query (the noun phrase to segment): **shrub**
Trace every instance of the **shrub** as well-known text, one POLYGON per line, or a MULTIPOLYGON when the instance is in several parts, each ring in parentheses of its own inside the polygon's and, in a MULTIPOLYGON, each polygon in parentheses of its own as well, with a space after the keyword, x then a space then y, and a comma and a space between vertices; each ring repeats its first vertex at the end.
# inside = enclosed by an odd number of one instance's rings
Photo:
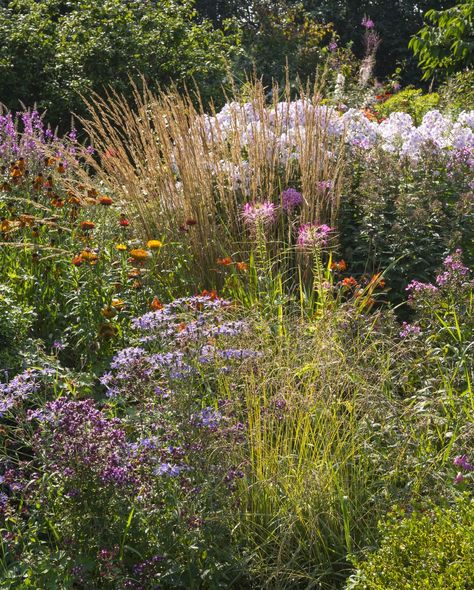
POLYGON ((407 88, 390 97, 382 103, 375 106, 376 113, 381 117, 386 118, 392 113, 397 112, 405 112, 411 115, 416 125, 420 124, 424 115, 429 111, 437 107, 439 100, 439 95, 435 93, 423 94, 423 90, 412 88, 407 88))
POLYGON ((405 510, 397 507, 387 519, 378 523, 382 538, 379 549, 368 555, 365 561, 356 560, 357 574, 346 586, 347 590, 419 590, 468 590, 474 586, 474 503, 470 494, 466 494, 451 507, 429 506, 424 510, 416 510, 408 517, 405 510))
POLYGON ((474 69, 460 72, 452 76, 439 88, 440 102, 444 110, 456 114, 464 110, 468 111, 473 108, 474 102, 474 69))

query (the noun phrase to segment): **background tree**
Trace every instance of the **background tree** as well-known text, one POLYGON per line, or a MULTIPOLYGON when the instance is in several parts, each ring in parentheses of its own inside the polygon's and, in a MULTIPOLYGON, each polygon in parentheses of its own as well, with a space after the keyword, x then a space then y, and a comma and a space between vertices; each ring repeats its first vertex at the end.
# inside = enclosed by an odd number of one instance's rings
POLYGON ((474 65, 474 0, 470 0, 443 11, 430 10, 425 14, 426 24, 410 42, 410 47, 418 58, 420 66, 424 73, 424 79, 429 78, 439 71, 443 74, 450 74, 468 67, 474 65))
POLYGON ((80 112, 83 108, 79 93, 86 93, 90 90, 101 91, 104 85, 112 84, 116 89, 125 92, 130 91, 129 77, 136 78, 143 74, 148 81, 165 84, 172 81, 180 85, 197 80, 205 97, 218 96, 227 71, 229 59, 238 48, 238 35, 226 28, 215 29, 210 21, 198 17, 191 0, 162 0, 158 2, 144 2, 140 0, 40 0, 11 0, 0 5, 0 101, 13 109, 19 108, 21 101, 29 106, 36 102, 40 108, 48 109, 48 118, 55 123, 67 119, 71 111, 80 112))

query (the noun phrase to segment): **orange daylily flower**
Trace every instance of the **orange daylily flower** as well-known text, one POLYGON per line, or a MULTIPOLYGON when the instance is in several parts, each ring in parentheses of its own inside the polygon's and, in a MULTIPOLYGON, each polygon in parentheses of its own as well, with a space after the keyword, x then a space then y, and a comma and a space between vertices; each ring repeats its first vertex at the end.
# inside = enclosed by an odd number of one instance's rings
POLYGON ((357 286, 358 282, 357 281, 354 277, 351 276, 351 277, 343 279, 342 284, 344 287, 351 288, 357 286))
POLYGON ((222 258, 216 260, 217 264, 223 266, 228 266, 232 264, 233 262, 231 257, 226 257, 222 258))

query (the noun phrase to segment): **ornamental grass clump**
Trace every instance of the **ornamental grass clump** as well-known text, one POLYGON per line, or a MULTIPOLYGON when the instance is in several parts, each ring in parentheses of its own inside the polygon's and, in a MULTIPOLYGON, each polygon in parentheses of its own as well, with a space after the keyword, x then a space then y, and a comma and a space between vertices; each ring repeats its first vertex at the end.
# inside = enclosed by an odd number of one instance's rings
POLYGON ((98 96, 88 102, 90 117, 82 122, 101 158, 90 158, 88 163, 98 176, 129 209, 137 219, 140 229, 149 239, 155 235, 157 226, 172 240, 180 232, 191 249, 196 262, 197 279, 205 283, 216 260, 245 245, 247 238, 241 213, 245 203, 280 205, 280 193, 288 186, 297 185, 302 196, 298 203, 302 223, 317 218, 334 224, 339 206, 343 152, 342 136, 334 134, 329 108, 320 105, 320 94, 317 88, 307 92, 301 88, 297 101, 290 101, 290 88, 274 88, 273 99, 268 103, 265 90, 259 82, 251 87, 249 102, 230 101, 220 112, 205 113, 201 105, 196 107, 190 96, 177 94, 173 89, 154 95, 145 85, 142 90, 134 88, 134 104, 127 103, 120 95, 112 92, 104 99, 98 96), (320 190, 317 183, 331 178, 331 190, 320 190))

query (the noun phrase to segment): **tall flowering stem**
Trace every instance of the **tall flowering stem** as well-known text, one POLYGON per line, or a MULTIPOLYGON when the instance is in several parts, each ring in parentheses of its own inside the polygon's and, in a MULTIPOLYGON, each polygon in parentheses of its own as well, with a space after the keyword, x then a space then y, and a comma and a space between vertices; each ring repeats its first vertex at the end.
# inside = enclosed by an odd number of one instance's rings
POLYGON ((255 248, 255 265, 257 277, 256 294, 260 298, 262 286, 264 294, 268 292, 270 280, 271 270, 269 266, 267 246, 267 235, 269 228, 276 222, 276 208, 273 202, 267 201, 259 203, 247 203, 244 207, 242 213, 242 218, 249 231, 250 236, 255 248))
POLYGON ((325 286, 325 281, 323 263, 323 253, 328 247, 330 239, 334 231, 331 227, 325 224, 317 224, 310 223, 300 226, 298 233, 297 244, 298 248, 311 254, 313 261, 313 275, 315 283, 315 289, 318 295, 318 304, 323 312, 326 306, 327 300, 325 286))

